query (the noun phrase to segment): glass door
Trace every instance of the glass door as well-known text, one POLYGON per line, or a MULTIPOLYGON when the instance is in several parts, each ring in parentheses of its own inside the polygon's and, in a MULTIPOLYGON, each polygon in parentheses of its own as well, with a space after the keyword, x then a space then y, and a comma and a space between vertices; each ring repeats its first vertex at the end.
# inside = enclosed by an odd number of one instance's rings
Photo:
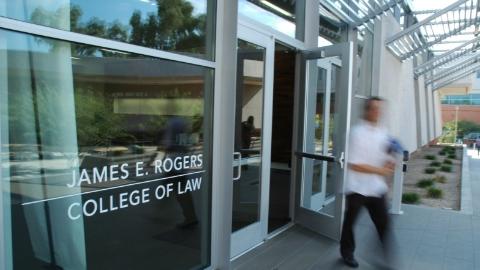
POLYGON ((239 26, 239 38, 237 44, 237 75, 235 121, 234 169, 231 256, 236 256, 265 240, 267 232, 269 178, 270 168, 271 126, 273 79, 273 67, 274 45, 273 39, 246 27, 239 26))
POLYGON ((302 52, 300 56, 301 62, 301 90, 297 96, 296 106, 297 122, 295 129, 297 133, 295 141, 296 152, 295 173, 297 184, 297 189, 295 218, 296 222, 333 239, 339 239, 341 228, 343 204, 343 184, 346 171, 344 163, 350 124, 350 113, 352 89, 351 81, 352 75, 352 43, 344 43, 302 52))

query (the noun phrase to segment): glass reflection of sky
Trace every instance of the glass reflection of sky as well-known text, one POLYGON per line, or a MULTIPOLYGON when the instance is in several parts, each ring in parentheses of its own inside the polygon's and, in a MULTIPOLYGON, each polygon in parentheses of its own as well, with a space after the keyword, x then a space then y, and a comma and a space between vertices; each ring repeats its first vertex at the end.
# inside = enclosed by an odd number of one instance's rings
POLYGON ((271 27, 276 30, 281 32, 291 37, 295 37, 295 24, 260 7, 246 0, 239 0, 238 6, 239 14, 250 18, 261 23, 271 27))

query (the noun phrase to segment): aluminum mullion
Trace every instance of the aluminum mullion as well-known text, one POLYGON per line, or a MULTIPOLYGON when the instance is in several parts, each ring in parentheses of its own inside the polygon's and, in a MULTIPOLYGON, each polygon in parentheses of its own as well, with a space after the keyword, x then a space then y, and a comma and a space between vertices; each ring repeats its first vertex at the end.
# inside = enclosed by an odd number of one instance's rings
POLYGON ((17 32, 25 33, 69 42, 77 43, 121 51, 159 58, 201 66, 212 68, 216 67, 215 62, 178 54, 144 47, 112 40, 72 32, 34 24, 2 17, 0 17, 0 29, 5 29, 17 32))

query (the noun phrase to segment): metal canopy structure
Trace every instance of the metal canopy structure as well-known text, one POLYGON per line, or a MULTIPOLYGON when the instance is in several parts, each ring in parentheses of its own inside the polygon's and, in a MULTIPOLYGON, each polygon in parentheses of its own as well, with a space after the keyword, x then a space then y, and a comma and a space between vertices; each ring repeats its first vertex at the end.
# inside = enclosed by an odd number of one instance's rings
POLYGON ((409 6, 404 4, 405 0, 322 0, 319 4, 329 10, 350 26, 354 27, 364 26, 371 30, 371 27, 375 19, 379 19, 382 14, 386 14, 386 12, 390 10, 394 13, 396 8, 403 10, 407 9, 409 6))
POLYGON ((432 46, 440 43, 453 36, 466 32, 477 32, 477 25, 479 18, 479 0, 459 0, 441 10, 436 11, 425 19, 392 36, 386 41, 386 45, 391 52, 402 61, 410 58, 420 53, 427 52, 432 46))
POLYGON ((460 60, 464 57, 469 57, 469 55, 475 52, 478 48, 480 40, 480 37, 477 37, 446 52, 440 55, 435 57, 424 63, 416 67, 414 71, 416 77, 426 73, 435 70, 433 69, 439 68, 447 64, 452 63, 452 61, 460 60))
POLYGON ((471 65, 467 67, 463 70, 462 71, 446 77, 443 79, 437 82, 432 84, 432 90, 437 90, 443 87, 447 86, 456 81, 466 77, 480 70, 480 62, 478 62, 473 65, 471 65))
POLYGON ((464 58, 453 65, 443 68, 439 71, 434 74, 427 77, 426 78, 425 83, 427 84, 431 84, 435 82, 446 78, 446 77, 460 73, 464 71, 469 67, 470 67, 475 64, 480 60, 480 54, 476 53, 464 58))

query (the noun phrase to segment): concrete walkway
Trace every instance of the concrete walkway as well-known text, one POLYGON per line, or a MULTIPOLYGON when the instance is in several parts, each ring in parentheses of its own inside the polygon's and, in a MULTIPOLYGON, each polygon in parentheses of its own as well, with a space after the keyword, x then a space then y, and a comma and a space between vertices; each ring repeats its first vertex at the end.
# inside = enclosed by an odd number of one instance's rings
MULTIPOLYGON (((447 270, 480 269, 480 157, 469 150, 469 169, 473 214, 467 214, 455 211, 437 209, 417 206, 403 205, 404 215, 392 216, 395 242, 394 247, 396 258, 394 265, 394 269, 434 270, 439 269, 447 270)), ((343 265, 339 258, 337 242, 327 239, 299 226, 294 226, 287 231, 276 237, 232 262, 232 269, 293 269, 297 270, 306 269, 352 269, 343 265)), ((359 269, 381 269, 381 251, 373 225, 364 211, 356 227, 356 239, 357 247, 356 256, 360 264, 359 269)))

